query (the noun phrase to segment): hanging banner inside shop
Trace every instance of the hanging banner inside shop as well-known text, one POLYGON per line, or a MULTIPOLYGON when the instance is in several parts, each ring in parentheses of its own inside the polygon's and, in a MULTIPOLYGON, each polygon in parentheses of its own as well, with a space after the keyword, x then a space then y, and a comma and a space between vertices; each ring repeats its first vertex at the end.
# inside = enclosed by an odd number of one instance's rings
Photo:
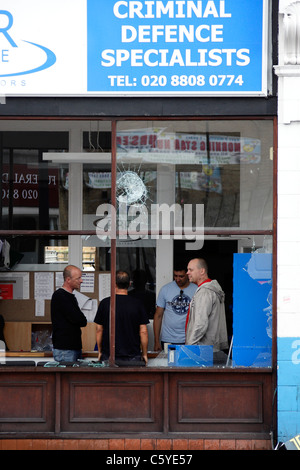
POLYGON ((239 136, 215 135, 196 134, 174 133, 167 132, 164 128, 148 128, 125 131, 118 131, 117 136, 118 159, 134 161, 134 159, 143 160, 143 162, 158 163, 195 164, 204 164, 217 165, 247 163, 259 163, 261 158, 261 140, 239 136))
POLYGON ((252 96, 267 96, 267 60, 268 0, 158 0, 154 1, 146 0, 45 0, 41 2, 37 0, 2 0, 0 14, 0 95, 145 96, 233 96, 237 95, 252 96))

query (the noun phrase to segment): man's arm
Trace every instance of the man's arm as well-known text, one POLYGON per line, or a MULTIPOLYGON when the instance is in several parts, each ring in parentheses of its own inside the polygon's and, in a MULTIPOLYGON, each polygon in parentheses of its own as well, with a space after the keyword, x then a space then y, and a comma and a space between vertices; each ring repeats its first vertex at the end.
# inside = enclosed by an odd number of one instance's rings
POLYGON ((51 304, 53 309, 55 309, 63 314, 67 321, 74 325, 81 327, 85 327, 87 324, 87 320, 85 316, 79 307, 78 303, 75 297, 75 295, 67 292, 62 289, 59 289, 53 294, 51 304))
POLYGON ((153 326, 154 334, 154 350, 157 351, 161 351, 160 335, 162 320, 164 312, 164 308, 160 307, 157 307, 154 316, 153 326))
POLYGON ((102 360, 101 359, 102 351, 102 346, 103 330, 103 326, 99 324, 96 324, 96 339, 98 350, 98 361, 102 360))
POLYGON ((193 307, 190 313, 189 322, 186 338, 186 344, 192 345, 195 344, 195 345, 199 344, 206 333, 208 328, 209 320, 209 316, 211 312, 212 306, 212 300, 210 295, 206 289, 202 289, 194 296, 193 301, 193 307))
POLYGON ((142 351, 142 356, 145 361, 146 365, 148 361, 147 351, 148 349, 148 334, 147 325, 141 323, 139 333, 140 331, 140 339, 142 351))

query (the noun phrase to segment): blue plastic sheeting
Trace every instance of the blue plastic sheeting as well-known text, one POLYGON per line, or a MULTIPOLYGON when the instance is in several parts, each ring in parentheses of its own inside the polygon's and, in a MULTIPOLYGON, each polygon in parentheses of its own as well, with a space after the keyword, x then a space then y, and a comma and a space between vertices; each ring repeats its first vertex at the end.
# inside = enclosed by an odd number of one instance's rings
POLYGON ((207 345, 168 345, 168 365, 171 366, 187 367, 206 366, 213 366, 213 346, 207 345))
POLYGON ((234 366, 271 367, 272 351, 272 254, 266 253, 246 254, 234 254, 233 295, 233 334, 232 361, 234 366))

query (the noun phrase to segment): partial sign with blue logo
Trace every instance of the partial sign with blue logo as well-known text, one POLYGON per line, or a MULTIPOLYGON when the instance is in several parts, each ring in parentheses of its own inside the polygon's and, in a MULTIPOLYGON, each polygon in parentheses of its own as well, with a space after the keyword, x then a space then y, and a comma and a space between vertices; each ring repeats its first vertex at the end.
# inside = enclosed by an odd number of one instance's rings
POLYGON ((267 96, 267 70, 268 0, 124 0, 43 0, 2 0, 0 14, 0 94, 14 95, 23 94, 27 95, 158 96, 229 96, 241 95, 267 96))
POLYGON ((87 46, 86 13, 86 0, 25 0, 1 0, 0 5, 0 95, 14 96, 23 95, 31 96, 54 95, 76 95, 85 94, 87 90, 86 69, 87 46))

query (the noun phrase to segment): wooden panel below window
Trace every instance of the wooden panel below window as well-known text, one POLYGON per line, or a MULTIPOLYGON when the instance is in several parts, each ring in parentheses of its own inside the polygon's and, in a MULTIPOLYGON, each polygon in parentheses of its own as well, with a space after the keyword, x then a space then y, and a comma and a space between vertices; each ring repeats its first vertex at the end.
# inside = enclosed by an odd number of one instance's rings
POLYGON ((92 374, 83 376, 78 374, 73 376, 63 375, 62 380, 62 400, 63 406, 62 425, 63 431, 81 431, 86 432, 96 430, 107 430, 119 432, 138 432, 142 430, 153 431, 162 431, 163 389, 163 380, 161 376, 156 374, 125 374, 121 372, 114 374, 92 374))
POLYGON ((268 391, 271 381, 267 387, 266 379, 261 376, 254 377, 249 374, 249 380, 245 380, 245 374, 242 378, 238 375, 221 374, 212 376, 213 380, 202 374, 196 374, 188 376, 184 374, 172 374, 170 378, 170 431, 177 432, 195 431, 197 432, 206 430, 215 431, 223 430, 226 422, 226 428, 234 432, 241 427, 250 432, 265 428, 265 422, 271 418, 271 410, 266 400, 270 398, 268 391))
POLYGON ((9 436, 12 432, 21 437, 33 434, 37 438, 42 435, 61 437, 112 437, 149 435, 163 438, 199 436, 227 436, 240 438, 247 435, 253 438, 266 439, 269 435, 272 423, 272 406, 273 388, 271 371, 239 371, 183 369, 118 368, 68 367, 63 368, 25 367, 13 367, 5 365, 0 368, 0 438, 9 436))
POLYGON ((55 383, 54 376, 49 374, 42 376, 38 374, 14 374, 12 373, 7 376, 0 374, 0 401, 1 405, 0 422, 0 432, 26 432, 30 431, 41 432, 53 430, 54 422, 54 417, 55 383))
POLYGON ((178 382, 177 385, 178 392, 177 413, 179 423, 213 423, 228 422, 233 423, 235 422, 262 423, 262 383, 247 383, 243 384, 237 383, 219 383, 217 384, 209 382, 201 383, 190 383, 178 382))

